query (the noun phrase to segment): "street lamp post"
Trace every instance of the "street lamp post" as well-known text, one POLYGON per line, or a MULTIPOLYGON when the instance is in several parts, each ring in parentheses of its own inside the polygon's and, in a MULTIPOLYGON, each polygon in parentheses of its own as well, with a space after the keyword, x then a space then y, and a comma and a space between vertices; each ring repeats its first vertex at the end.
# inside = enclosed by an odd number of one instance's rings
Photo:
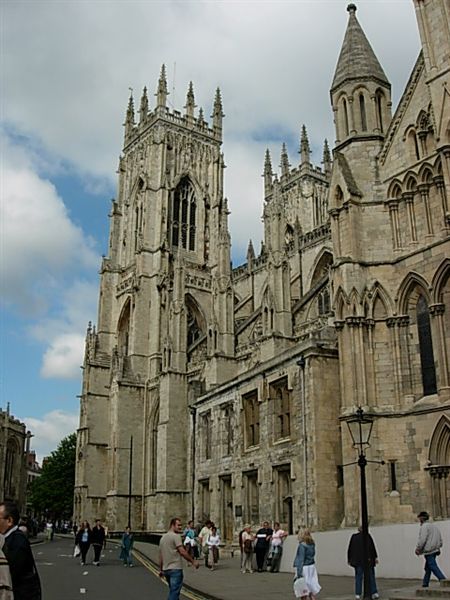
POLYGON ((371 598, 370 589, 370 567, 368 557, 368 543, 369 539, 368 522, 367 494, 366 485, 366 474, 365 470, 368 462, 365 455, 365 451, 369 444, 370 437, 372 432, 373 420, 370 416, 366 415, 361 407, 358 407, 355 415, 348 419, 347 422, 353 443, 353 447, 358 450, 358 459, 357 463, 360 469, 361 512, 361 527, 363 542, 363 550, 364 590, 363 596, 365 600, 371 598))

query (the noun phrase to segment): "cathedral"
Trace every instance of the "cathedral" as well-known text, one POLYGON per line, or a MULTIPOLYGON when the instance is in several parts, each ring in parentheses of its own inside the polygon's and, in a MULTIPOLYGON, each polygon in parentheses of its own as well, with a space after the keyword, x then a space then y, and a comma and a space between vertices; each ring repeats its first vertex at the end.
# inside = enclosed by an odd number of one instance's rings
POLYGON ((166 71, 162 67, 153 107, 144 88, 137 114, 131 97, 125 117, 123 149, 119 161, 117 198, 112 201, 108 255, 102 261, 97 325, 89 324, 86 339, 78 434, 74 519, 104 519, 110 530, 165 531, 172 515, 201 522, 210 517, 221 529, 223 540, 231 542, 244 524, 278 520, 291 533, 300 524, 322 531, 359 524, 359 473, 347 423, 359 405, 373 420, 367 467, 368 512, 371 524, 409 523, 425 507, 436 518, 450 518, 450 11, 448 0, 413 0, 422 48, 397 107, 392 111, 391 85, 358 20, 354 3, 348 5, 348 22, 330 90, 336 140, 331 150, 325 141, 321 166, 312 164, 307 130, 301 131, 299 164, 292 165, 283 145, 279 173, 274 171, 268 150, 264 160, 263 243, 256 251, 250 241, 245 264, 233 268, 230 257, 229 206, 223 194, 224 156, 222 152, 223 110, 220 90, 216 91, 210 124, 196 108, 193 87, 189 87, 183 113, 168 109, 166 71))

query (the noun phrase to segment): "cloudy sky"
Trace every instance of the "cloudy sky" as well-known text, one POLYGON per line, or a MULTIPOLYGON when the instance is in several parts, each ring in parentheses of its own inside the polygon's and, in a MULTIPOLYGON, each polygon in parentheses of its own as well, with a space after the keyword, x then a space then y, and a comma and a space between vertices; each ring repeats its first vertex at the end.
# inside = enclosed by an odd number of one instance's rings
MULTIPOLYGON (((261 237, 262 185, 261 177, 265 147, 270 148, 274 167, 278 168, 281 143, 286 141, 292 165, 297 164, 300 127, 306 123, 315 163, 320 164, 324 137, 334 144, 329 88, 347 23, 346 0, 209 1, 95 0, 1 0, 2 145, 1 150, 1 407, 11 404, 11 412, 25 422, 34 435, 33 444, 40 458, 55 448, 60 439, 77 428, 84 334, 89 320, 96 321, 98 270, 101 255, 107 251, 109 201, 115 196, 116 170, 122 142, 124 115, 131 87, 137 104, 144 86, 149 88, 151 108, 161 64, 166 63, 171 106, 182 111, 189 80, 194 82, 196 104, 210 116, 216 87, 221 87, 224 109, 225 192, 229 199, 234 265, 242 261, 250 237, 258 249, 261 237)), ((412 0, 359 0, 357 16, 393 86, 393 101, 396 105, 420 48, 412 0)))

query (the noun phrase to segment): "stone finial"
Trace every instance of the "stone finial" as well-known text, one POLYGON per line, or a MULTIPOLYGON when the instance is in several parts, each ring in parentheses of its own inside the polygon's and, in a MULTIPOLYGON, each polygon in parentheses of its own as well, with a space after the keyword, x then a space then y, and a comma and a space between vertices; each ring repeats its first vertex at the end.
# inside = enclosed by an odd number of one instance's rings
POLYGON ((202 107, 199 108, 198 121, 199 125, 201 126, 205 125, 204 112, 202 107))
POLYGON ((134 100, 132 90, 130 87, 130 95, 128 103, 124 125, 125 129, 125 137, 127 137, 131 134, 135 124, 134 100))
POLYGON ((330 173, 331 169, 331 155, 327 139, 325 139, 324 142, 322 164, 323 162, 324 171, 326 174, 330 173))
POLYGON ((350 15, 354 15, 355 14, 357 10, 357 6, 353 3, 349 3, 346 9, 350 14, 350 15))
POLYGON ((265 195, 267 196, 271 194, 273 183, 273 173, 270 153, 268 148, 266 149, 264 165, 264 170, 263 174, 264 180, 264 185, 265 195))
POLYGON ((168 94, 166 74, 165 64, 162 64, 160 75, 158 83, 157 91, 155 95, 157 98, 157 107, 166 107, 167 98, 168 94))
POLYGON ((282 144, 281 157, 280 167, 281 169, 281 175, 284 176, 289 174, 290 170, 290 165, 287 151, 285 142, 282 144))
POLYGON ((140 121, 141 123, 145 121, 147 117, 149 108, 149 105, 147 92, 147 88, 146 85, 143 89, 141 100, 139 114, 140 112, 140 121))
POLYGON ((196 107, 195 103, 195 99, 193 85, 192 81, 190 81, 186 98, 186 104, 184 108, 185 108, 186 112, 186 116, 193 119, 194 117, 194 111, 196 107))
POLYGON ((217 135, 221 136, 222 132, 222 121, 224 116, 221 95, 219 86, 216 91, 213 109, 213 113, 211 116, 213 120, 213 130, 217 135))
POLYGON ((251 238, 249 241, 247 252, 247 262, 251 262, 255 258, 255 254, 253 244, 251 238))
POLYGON ((302 128, 300 146, 301 164, 310 164, 310 147, 306 127, 303 123, 302 128))

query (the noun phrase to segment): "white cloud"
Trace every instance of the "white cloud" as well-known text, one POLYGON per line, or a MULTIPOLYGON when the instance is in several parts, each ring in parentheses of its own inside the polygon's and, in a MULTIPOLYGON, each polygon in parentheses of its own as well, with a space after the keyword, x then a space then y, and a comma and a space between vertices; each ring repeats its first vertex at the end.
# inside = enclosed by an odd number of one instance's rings
MULTIPOLYGON (((2 199, 0 210, 2 232, 0 274, 3 301, 32 314, 46 307, 49 298, 59 286, 58 279, 68 269, 83 266, 92 269, 98 264, 99 260, 92 247, 93 243, 70 219, 65 206, 51 181, 40 178, 23 154, 15 164, 11 164, 11 157, 19 157, 18 153, 13 151, 11 155, 2 162, 2 199)), ((5 150, 12 146, 8 145, 5 150)))
POLYGON ((40 419, 33 417, 26 417, 22 419, 25 423, 27 428, 33 435, 31 443, 31 448, 36 451, 38 462, 42 463, 42 459, 56 449, 60 441, 68 435, 76 431, 79 424, 79 415, 59 410, 54 410, 44 415, 40 419))
POLYGON ((44 378, 75 378, 80 376, 80 369, 84 348, 84 336, 75 334, 63 334, 57 337, 50 343, 50 347, 44 353, 41 373, 44 378))

